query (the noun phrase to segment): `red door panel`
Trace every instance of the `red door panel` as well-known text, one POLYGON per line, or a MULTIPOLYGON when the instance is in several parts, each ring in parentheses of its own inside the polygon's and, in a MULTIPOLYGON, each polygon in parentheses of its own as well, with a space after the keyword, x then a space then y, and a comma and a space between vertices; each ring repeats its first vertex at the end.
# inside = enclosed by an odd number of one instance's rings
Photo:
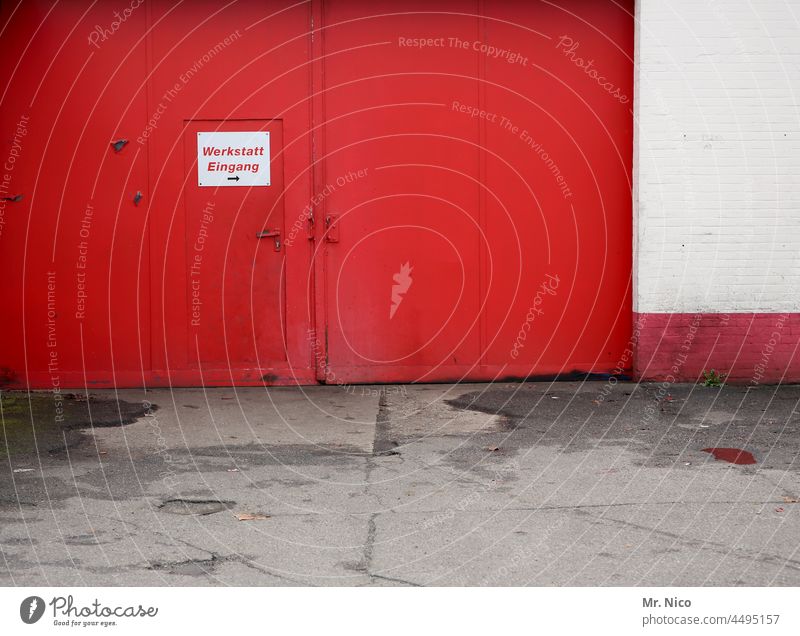
POLYGON ((325 82, 324 180, 326 188, 343 174, 363 172, 366 176, 332 189, 324 198, 325 213, 336 215, 336 241, 325 243, 324 316, 328 346, 325 381, 422 381, 540 376, 571 372, 607 372, 615 367, 629 336, 631 316, 631 203, 633 6, 576 0, 561 3, 451 2, 404 4, 402 12, 392 2, 326 2, 323 39, 325 82))
POLYGON ((315 381, 310 348, 306 335, 310 322, 308 279, 313 245, 307 240, 283 241, 289 228, 311 198, 309 25, 310 7, 296 3, 154 2, 151 7, 153 26, 150 33, 152 68, 149 84, 157 120, 144 141, 150 155, 152 194, 150 206, 154 248, 150 253, 156 288, 152 312, 154 381, 175 384, 274 384, 315 381), (202 131, 270 131, 272 180, 269 186, 239 187, 197 187, 195 132, 202 131), (193 246, 207 205, 213 204, 213 220, 207 224, 207 251, 200 276, 193 276, 190 267, 196 253, 193 246), (202 320, 193 325, 193 285, 202 287, 202 320), (281 231, 280 251, 275 252, 272 239, 257 239, 255 233, 272 228, 281 231))
POLYGON ((529 60, 525 68, 494 58, 487 61, 486 109, 500 115, 498 124, 486 123, 486 187, 499 193, 499 199, 487 198, 486 229, 495 273, 487 305, 487 344, 485 363, 502 375, 523 376, 571 372, 607 372, 616 366, 631 332, 632 213, 631 208, 633 7, 604 2, 575 1, 556 4, 532 3, 523 10, 515 3, 488 3, 484 39, 492 46, 514 50, 529 60), (598 70, 596 77, 586 71, 598 70))
POLYGON ((141 385, 150 366, 148 237, 146 226, 146 205, 134 203, 136 192, 147 193, 147 157, 131 138, 145 126, 147 109, 143 80, 146 72, 145 11, 135 12, 111 38, 91 40, 96 25, 107 24, 110 13, 106 4, 34 2, 0 3, 0 88, 0 198, 21 196, 17 202, 0 201, 0 259, 4 273, 4 296, 11 306, 0 314, 0 381, 9 385, 58 389, 69 386, 141 385), (116 153, 111 142, 126 139, 116 153))
POLYGON ((328 381, 429 381, 457 377, 480 357, 479 327, 481 298, 479 261, 482 239, 479 205, 480 153, 478 143, 479 122, 468 116, 452 116, 451 101, 477 105, 479 58, 475 52, 439 48, 435 51, 399 42, 399 38, 438 40, 444 34, 471 42, 478 36, 477 3, 438 3, 432 13, 430 3, 404 3, 402 13, 393 2, 334 2, 325 5, 325 184, 360 170, 363 176, 341 187, 336 187, 325 200, 326 212, 338 215, 339 241, 326 244, 325 308, 327 313, 328 381), (468 15, 457 15, 466 7, 468 15))
POLYGON ((218 373, 227 369, 272 369, 285 366, 286 356, 283 291, 284 277, 283 238, 284 230, 282 146, 283 140, 281 121, 263 121, 243 120, 230 122, 201 120, 188 122, 184 129, 184 153, 187 177, 184 192, 186 269, 189 273, 186 297, 189 338, 187 355, 190 361, 196 362, 200 373, 218 373), (271 164, 270 187, 207 187, 198 185, 197 170, 198 132, 266 131, 270 133, 270 150, 276 154, 271 164))

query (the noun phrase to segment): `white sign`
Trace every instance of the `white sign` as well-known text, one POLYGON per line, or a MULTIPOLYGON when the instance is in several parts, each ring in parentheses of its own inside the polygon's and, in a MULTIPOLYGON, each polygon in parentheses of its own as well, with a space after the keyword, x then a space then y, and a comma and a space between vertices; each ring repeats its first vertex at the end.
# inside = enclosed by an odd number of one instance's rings
POLYGON ((198 186, 270 186, 270 132, 197 132, 197 143, 198 186))

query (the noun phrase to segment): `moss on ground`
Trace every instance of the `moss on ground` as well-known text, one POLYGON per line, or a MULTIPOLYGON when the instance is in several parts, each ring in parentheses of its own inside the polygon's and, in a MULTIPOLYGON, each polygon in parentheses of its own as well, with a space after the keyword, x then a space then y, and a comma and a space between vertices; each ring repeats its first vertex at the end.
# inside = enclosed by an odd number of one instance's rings
POLYGON ((117 400, 94 398, 81 395, 50 392, 0 392, 0 462, 14 456, 60 452, 79 444, 87 438, 83 430, 92 428, 120 426, 132 423, 145 414, 144 405, 117 400))
POLYGON ((0 459, 23 454, 47 452, 54 446, 64 447, 64 432, 60 423, 56 418, 56 407, 52 394, 11 394, 3 393, 0 398, 0 459))

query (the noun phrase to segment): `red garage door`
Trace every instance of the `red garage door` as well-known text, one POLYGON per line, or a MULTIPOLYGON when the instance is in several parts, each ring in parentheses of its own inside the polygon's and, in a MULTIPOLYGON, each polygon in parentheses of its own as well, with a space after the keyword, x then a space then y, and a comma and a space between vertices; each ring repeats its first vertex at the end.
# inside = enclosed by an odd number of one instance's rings
POLYGON ((20 310, 0 314, 2 382, 7 386, 213 385, 471 380, 609 371, 618 365, 630 333, 633 2, 570 0, 559 2, 391 2, 351 0, 296 2, 173 2, 150 0, 132 5, 118 21, 110 3, 0 6, 4 84, 0 115, 3 140, 2 211, 0 258, 9 278, 5 294, 20 310))
POLYGON ((632 93, 633 4, 590 1, 540 2, 437 2, 399 3, 370 1, 325 3, 323 26, 325 145, 323 184, 331 191, 323 203, 332 225, 325 247, 324 323, 327 329, 329 381, 420 381, 540 376, 568 372, 606 372, 615 367, 630 333, 632 93))

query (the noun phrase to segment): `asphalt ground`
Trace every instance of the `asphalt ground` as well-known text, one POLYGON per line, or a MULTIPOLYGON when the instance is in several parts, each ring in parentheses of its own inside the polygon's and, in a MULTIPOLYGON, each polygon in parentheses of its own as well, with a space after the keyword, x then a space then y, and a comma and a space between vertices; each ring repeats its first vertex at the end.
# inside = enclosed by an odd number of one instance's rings
POLYGON ((658 385, 597 382, 555 383, 92 391, 88 394, 2 393, 2 435, 0 439, 0 585, 78 585, 573 585, 800 585, 800 461, 800 387, 658 385))

